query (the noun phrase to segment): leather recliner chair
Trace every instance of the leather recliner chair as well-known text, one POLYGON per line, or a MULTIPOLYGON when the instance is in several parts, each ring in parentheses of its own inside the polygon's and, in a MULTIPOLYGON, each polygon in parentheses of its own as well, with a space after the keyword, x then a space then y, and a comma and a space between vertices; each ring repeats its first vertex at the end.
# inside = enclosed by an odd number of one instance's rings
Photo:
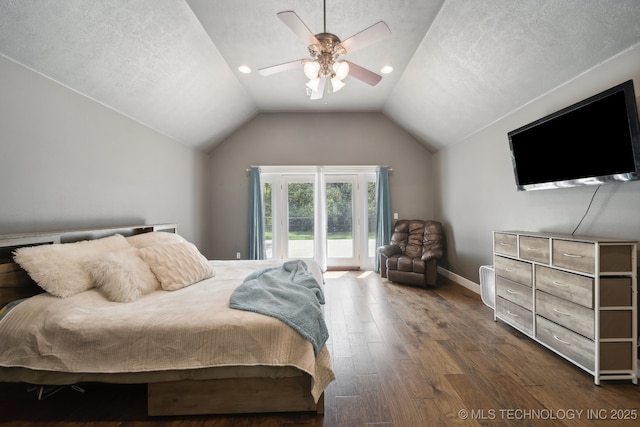
POLYGON ((378 247, 379 264, 381 277, 397 283, 421 286, 435 286, 437 275, 437 260, 443 256, 443 246, 444 238, 441 224, 436 221, 412 220, 398 220, 395 224, 390 244, 378 247))

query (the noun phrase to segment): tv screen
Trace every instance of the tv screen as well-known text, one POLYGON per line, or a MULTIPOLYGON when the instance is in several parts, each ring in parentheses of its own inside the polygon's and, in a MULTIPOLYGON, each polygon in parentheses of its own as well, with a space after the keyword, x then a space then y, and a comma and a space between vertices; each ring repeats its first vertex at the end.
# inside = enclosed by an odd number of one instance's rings
POLYGON ((630 80, 508 133, 517 189, 521 191, 600 184, 607 182, 640 180, 640 128, 633 84, 630 80))

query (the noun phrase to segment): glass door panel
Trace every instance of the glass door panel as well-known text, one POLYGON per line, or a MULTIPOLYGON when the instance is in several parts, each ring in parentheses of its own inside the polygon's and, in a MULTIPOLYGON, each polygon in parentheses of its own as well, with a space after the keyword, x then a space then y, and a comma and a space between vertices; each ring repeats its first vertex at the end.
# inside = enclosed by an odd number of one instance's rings
POLYGON ((353 199, 353 184, 350 182, 328 182, 326 186, 327 228, 327 256, 330 258, 354 258, 354 243, 353 212, 354 208, 353 199))
POLYGON ((367 183, 367 257, 372 258, 376 256, 376 214, 376 206, 375 199, 376 201, 375 182, 369 181, 367 183))
POLYGON ((358 226, 361 222, 356 212, 358 196, 358 184, 357 175, 344 174, 338 175, 326 174, 325 179, 326 227, 327 233, 326 237, 327 263, 328 267, 358 267, 361 249, 359 239, 362 234, 358 226))
POLYGON ((273 225, 273 199, 272 182, 265 182, 263 186, 264 219, 265 221, 264 231, 265 235, 265 242, 266 258, 270 259, 274 258, 273 241, 274 230, 273 225))
POLYGON ((314 258, 314 229, 314 187, 313 182, 287 182, 287 256, 290 258, 314 258))

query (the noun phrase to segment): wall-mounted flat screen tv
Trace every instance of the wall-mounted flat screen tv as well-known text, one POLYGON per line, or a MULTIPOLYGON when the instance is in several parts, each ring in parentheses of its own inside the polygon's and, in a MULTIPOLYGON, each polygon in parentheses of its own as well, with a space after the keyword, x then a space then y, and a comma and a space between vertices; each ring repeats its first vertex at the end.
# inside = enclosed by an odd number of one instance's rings
POLYGON ((592 185, 621 181, 631 181, 640 179, 640 127, 633 82, 629 80, 603 92, 512 131, 508 135, 517 189, 521 191, 592 185))

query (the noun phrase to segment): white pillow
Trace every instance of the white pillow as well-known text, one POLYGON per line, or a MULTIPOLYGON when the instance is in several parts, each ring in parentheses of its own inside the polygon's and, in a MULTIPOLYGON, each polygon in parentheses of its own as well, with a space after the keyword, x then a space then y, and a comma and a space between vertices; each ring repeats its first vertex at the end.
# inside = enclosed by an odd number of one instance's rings
POLYGON ((125 237, 118 234, 113 236, 94 240, 89 240, 72 243, 43 245, 20 248, 14 251, 14 259, 29 275, 39 286, 52 295, 65 298, 87 290, 93 288, 93 281, 85 267, 86 263, 98 258, 105 253, 130 247, 125 237))
POLYGON ((166 244, 152 246, 140 249, 140 255, 147 263, 159 281, 163 289, 168 291, 180 289, 205 279, 213 276, 214 272, 207 260, 192 243, 186 242, 166 244))
POLYGON ((175 243, 186 242, 186 240, 181 236, 175 233, 154 231, 154 232, 143 233, 135 235, 129 236, 126 239, 131 245, 139 249, 160 244, 175 243))
POLYGON ((107 253, 96 259, 85 264, 96 287, 108 300, 116 302, 131 302, 141 296, 159 288, 160 284, 149 267, 139 256, 137 248, 131 247, 121 250, 107 253))

